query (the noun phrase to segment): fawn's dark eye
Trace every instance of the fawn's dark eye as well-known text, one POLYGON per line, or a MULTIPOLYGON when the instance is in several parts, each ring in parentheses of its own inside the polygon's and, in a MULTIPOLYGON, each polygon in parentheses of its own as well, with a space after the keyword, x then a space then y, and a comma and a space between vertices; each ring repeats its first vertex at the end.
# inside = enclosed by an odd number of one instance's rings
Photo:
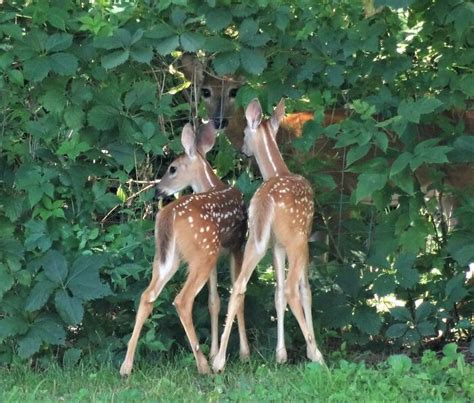
POLYGON ((207 88, 202 88, 201 91, 201 95, 205 98, 209 98, 211 95, 211 90, 207 88))
POLYGON ((174 166, 170 166, 169 171, 171 174, 175 174, 177 170, 178 169, 174 166))
POLYGON ((236 97, 238 90, 238 88, 233 88, 229 90, 229 97, 234 98, 236 97))

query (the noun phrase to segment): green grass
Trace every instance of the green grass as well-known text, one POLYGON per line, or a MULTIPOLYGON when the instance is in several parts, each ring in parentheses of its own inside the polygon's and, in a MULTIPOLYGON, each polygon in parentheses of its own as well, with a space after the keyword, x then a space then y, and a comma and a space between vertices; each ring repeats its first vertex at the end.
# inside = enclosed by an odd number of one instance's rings
POLYGON ((303 363, 278 366, 274 363, 260 359, 244 364, 232 359, 223 375, 199 376, 189 354, 182 354, 172 362, 159 362, 153 366, 149 363, 136 366, 130 378, 124 380, 120 379, 117 368, 105 365, 100 367, 83 364, 71 369, 64 369, 54 366, 42 371, 34 371, 18 364, 9 369, 0 369, 0 402, 59 401, 112 401, 116 402, 143 401, 219 401, 223 400, 258 401, 389 401, 474 401, 474 371, 471 364, 464 364, 464 357, 454 352, 449 356, 438 358, 430 351, 425 353, 420 363, 414 363, 404 355, 390 357, 387 361, 371 367, 362 362, 355 363, 339 359, 331 363, 329 371, 313 363, 303 363))

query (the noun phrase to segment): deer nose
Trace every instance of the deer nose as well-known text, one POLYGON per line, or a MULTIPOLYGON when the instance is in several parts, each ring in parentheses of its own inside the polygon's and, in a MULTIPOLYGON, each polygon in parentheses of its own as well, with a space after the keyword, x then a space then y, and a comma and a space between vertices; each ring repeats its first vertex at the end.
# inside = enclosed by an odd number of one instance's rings
POLYGON ((155 194, 154 196, 155 200, 158 200, 166 197, 168 195, 159 188, 157 186, 155 189, 155 194))
POLYGON ((214 128, 217 130, 226 128, 228 124, 228 119, 226 118, 214 118, 213 120, 214 128))

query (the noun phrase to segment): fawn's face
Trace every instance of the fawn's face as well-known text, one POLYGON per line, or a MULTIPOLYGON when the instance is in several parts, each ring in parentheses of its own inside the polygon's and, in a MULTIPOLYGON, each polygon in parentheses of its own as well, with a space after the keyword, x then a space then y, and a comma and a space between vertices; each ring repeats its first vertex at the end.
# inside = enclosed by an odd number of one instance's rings
POLYGON ((169 166, 166 172, 161 179, 156 188, 156 194, 158 197, 171 195, 180 191, 190 186, 192 186, 195 179, 196 173, 203 163, 203 159, 198 153, 193 159, 186 154, 182 154, 173 161, 169 166))
POLYGON ((169 166, 166 172, 156 187, 156 196, 170 195, 191 186, 194 191, 203 191, 202 179, 203 175, 207 178, 207 182, 213 182, 209 178, 208 165, 205 156, 212 148, 215 142, 215 131, 212 124, 202 125, 197 135, 190 124, 186 124, 183 128, 181 136, 181 141, 184 151, 184 153, 175 159, 169 166))

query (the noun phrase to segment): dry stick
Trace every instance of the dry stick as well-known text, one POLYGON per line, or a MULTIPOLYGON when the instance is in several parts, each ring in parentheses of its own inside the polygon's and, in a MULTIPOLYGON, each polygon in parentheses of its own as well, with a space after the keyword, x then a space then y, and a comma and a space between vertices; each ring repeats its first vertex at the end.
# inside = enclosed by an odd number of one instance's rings
POLYGON ((120 206, 125 203, 134 198, 143 192, 156 185, 160 181, 129 181, 127 182, 143 183, 147 183, 149 184, 139 191, 129 196, 125 201, 125 202, 115 205, 104 217, 101 221, 102 225, 112 213, 120 206))

